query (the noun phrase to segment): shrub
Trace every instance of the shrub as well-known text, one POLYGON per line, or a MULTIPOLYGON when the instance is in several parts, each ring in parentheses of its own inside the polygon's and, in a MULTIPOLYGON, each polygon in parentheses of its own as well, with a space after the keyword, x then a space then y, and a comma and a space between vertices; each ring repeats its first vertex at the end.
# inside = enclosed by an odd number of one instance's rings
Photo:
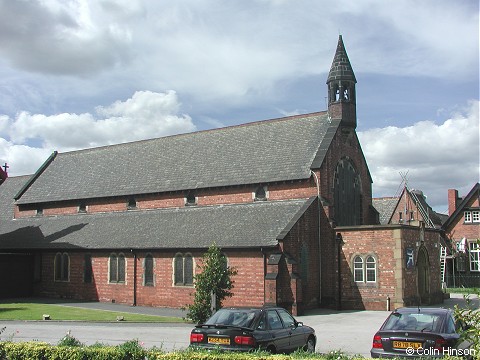
POLYGON ((67 334, 58 342, 58 346, 63 346, 80 347, 85 345, 82 343, 77 339, 69 334, 67 334))
POLYGON ((480 300, 480 289, 476 289, 470 294, 464 295, 465 300, 467 305, 466 308, 461 308, 456 305, 454 310, 456 318, 466 325, 463 329, 460 330, 462 338, 473 343, 473 349, 475 349, 476 353, 480 355, 480 312, 473 304, 471 296, 474 294, 476 294, 480 300))
POLYGON ((118 348, 123 355, 125 360, 135 360, 144 359, 146 354, 146 350, 141 347, 138 341, 139 340, 132 340, 124 343, 118 346, 118 348))

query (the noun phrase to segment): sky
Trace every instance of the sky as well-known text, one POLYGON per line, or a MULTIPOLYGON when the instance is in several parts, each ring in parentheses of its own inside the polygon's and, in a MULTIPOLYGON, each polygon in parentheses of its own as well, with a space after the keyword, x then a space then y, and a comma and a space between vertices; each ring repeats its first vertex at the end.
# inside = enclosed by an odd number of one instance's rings
POLYGON ((236 1, 202 0, 149 1, 143 0, 0 0, 0 163, 8 163, 10 176, 33 174, 54 150, 61 152, 138 140, 326 110, 326 81, 340 33, 357 79, 357 131, 373 180, 373 196, 397 196, 405 178, 410 188, 423 190, 428 202, 436 211, 447 213, 447 190, 456 188, 465 196, 480 178, 479 111, 479 0, 361 0, 248 0, 236 1))

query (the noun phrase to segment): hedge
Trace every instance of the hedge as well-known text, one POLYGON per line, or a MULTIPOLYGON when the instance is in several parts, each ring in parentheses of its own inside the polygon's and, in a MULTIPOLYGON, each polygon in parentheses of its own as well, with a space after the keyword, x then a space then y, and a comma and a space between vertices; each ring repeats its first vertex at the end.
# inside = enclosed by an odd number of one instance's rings
POLYGON ((0 341, 0 360, 23 360, 27 359, 34 360, 191 360, 221 360, 225 359, 238 360, 279 360, 310 359, 353 359, 355 358, 348 357, 340 352, 334 352, 325 355, 304 353, 295 353, 291 355, 271 355, 265 352, 241 353, 210 352, 189 350, 190 349, 168 353, 158 348, 146 349, 142 348, 135 340, 116 346, 103 345, 83 346, 72 346, 54 345, 43 342, 22 342, 0 341))

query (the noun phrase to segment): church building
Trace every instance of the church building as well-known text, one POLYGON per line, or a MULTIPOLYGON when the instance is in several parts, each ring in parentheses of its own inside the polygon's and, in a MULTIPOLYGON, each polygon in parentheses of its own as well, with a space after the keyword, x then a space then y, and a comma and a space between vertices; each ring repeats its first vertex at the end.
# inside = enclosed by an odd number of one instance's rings
POLYGON ((0 272, 0 297, 39 296, 163 307, 183 307, 193 301, 193 284, 202 256, 213 243, 227 256, 229 266, 235 267, 233 296, 223 303, 227 306, 281 305, 296 314, 315 307, 382 309, 411 304, 440 302, 442 298, 439 265, 439 246, 441 234, 438 230, 406 224, 380 224, 378 213, 372 205, 372 179, 356 133, 356 79, 340 35, 327 82, 329 110, 210 130, 63 153, 54 152, 32 176, 7 178, 0 188, 0 272))

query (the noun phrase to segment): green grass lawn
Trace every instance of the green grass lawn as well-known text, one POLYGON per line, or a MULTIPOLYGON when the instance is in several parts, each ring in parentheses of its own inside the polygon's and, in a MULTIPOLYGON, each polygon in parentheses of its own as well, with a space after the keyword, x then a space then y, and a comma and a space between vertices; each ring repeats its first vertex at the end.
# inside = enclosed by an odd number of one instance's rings
POLYGON ((475 294, 477 289, 473 288, 447 288, 445 289, 447 293, 451 293, 468 294, 475 294))
POLYGON ((51 320, 71 320, 108 322, 106 321, 117 321, 117 317, 123 317, 124 321, 131 322, 184 322, 183 318, 173 317, 167 317, 148 315, 134 314, 122 312, 86 309, 70 306, 66 304, 59 305, 55 304, 49 304, 22 302, 0 302, 0 320, 43 320, 43 314, 49 314, 51 320))

